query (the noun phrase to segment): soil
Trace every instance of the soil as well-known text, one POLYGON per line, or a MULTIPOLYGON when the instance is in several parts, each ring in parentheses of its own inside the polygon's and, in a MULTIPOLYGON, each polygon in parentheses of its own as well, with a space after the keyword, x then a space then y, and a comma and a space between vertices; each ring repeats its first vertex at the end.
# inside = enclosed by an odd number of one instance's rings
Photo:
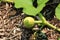
MULTIPOLYGON (((0 5, 0 40, 36 40, 34 39, 36 37, 34 35, 33 35, 35 31, 33 31, 29 29, 24 28, 23 24, 22 20, 23 22, 23 19, 26 15, 24 13, 23 14, 21 10, 23 9, 19 10, 21 9, 17 9, 15 8, 13 3, 1 2, 0 5)), ((45 25, 42 31, 43 32, 45 32, 45 36, 46 35, 48 40, 57 40, 57 39, 60 35, 60 33, 57 31, 51 28, 49 28, 46 26, 45 25)), ((55 16, 53 19, 49 20, 47 20, 48 22, 55 26, 59 27, 60 29, 60 20, 58 20, 55 16)), ((39 40, 41 39, 37 39, 37 36, 36 39, 37 40, 39 40)), ((38 25, 34 25, 37 26, 38 28, 38 25)), ((42 38, 42 40, 43 40, 43 39, 42 38)))

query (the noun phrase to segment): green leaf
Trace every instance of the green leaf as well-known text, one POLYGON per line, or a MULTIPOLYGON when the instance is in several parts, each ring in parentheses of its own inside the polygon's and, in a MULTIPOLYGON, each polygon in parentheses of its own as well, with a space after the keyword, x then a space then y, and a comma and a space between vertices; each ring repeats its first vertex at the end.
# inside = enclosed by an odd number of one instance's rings
POLYGON ((2 0, 0 0, 1 3, 2 0))
POLYGON ((24 8, 28 6, 31 6, 32 4, 32 0, 14 0, 15 4, 16 9, 17 8, 24 7, 24 8))
POLYGON ((12 2, 12 4, 14 0, 2 0, 0 1, 7 2, 12 2))
POLYGON ((59 4, 56 9, 55 12, 56 17, 59 19, 60 19, 60 4, 59 4))
POLYGON ((45 3, 49 0, 37 0, 38 5, 37 10, 37 12, 40 12, 43 8, 44 6, 45 8, 45 3))
POLYGON ((38 6, 36 9, 33 5, 33 1, 35 0, 14 0, 15 4, 16 9, 17 8, 21 8, 22 7, 23 8, 23 12, 28 15, 36 16, 43 8, 45 5, 45 3, 49 0, 37 0, 38 6))
POLYGON ((60 38, 59 36, 57 40, 60 40, 60 38))

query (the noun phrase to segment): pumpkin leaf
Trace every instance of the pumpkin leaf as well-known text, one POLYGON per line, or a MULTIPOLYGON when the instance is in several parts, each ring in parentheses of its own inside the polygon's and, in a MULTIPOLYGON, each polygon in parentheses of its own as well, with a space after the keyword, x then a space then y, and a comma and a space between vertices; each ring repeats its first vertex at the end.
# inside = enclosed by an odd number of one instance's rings
POLYGON ((38 6, 36 9, 33 5, 33 0, 14 0, 15 4, 15 7, 18 8, 23 8, 23 12, 28 15, 36 16, 43 8, 45 5, 45 3, 49 0, 37 0, 38 6))
POLYGON ((60 4, 59 4, 56 9, 55 12, 56 17, 59 19, 60 19, 60 4))
POLYGON ((2 0, 0 1, 7 2, 12 2, 12 4, 14 0, 2 0))

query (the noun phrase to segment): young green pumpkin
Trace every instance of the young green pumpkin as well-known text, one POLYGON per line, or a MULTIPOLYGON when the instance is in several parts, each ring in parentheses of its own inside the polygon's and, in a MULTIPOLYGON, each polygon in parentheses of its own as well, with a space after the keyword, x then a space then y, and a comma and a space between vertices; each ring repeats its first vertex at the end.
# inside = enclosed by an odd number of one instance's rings
POLYGON ((26 17, 23 22, 24 22, 24 26, 27 28, 32 28, 34 25, 34 19, 31 17, 26 17))

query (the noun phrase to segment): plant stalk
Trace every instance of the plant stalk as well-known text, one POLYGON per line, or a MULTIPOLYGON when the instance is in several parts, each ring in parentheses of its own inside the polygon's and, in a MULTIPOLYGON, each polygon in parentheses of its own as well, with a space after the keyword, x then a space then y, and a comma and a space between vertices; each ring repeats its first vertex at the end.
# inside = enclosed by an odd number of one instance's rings
POLYGON ((60 28, 58 28, 55 26, 54 26, 46 21, 46 23, 45 24, 51 27, 52 28, 53 28, 59 31, 60 33, 60 28))
POLYGON ((47 25, 52 28, 55 29, 60 32, 60 28, 58 28, 55 26, 54 26, 48 22, 46 20, 42 14, 40 13, 39 12, 39 16, 42 21, 43 24, 47 25))
POLYGON ((34 23, 42 23, 42 21, 34 21, 34 23))

